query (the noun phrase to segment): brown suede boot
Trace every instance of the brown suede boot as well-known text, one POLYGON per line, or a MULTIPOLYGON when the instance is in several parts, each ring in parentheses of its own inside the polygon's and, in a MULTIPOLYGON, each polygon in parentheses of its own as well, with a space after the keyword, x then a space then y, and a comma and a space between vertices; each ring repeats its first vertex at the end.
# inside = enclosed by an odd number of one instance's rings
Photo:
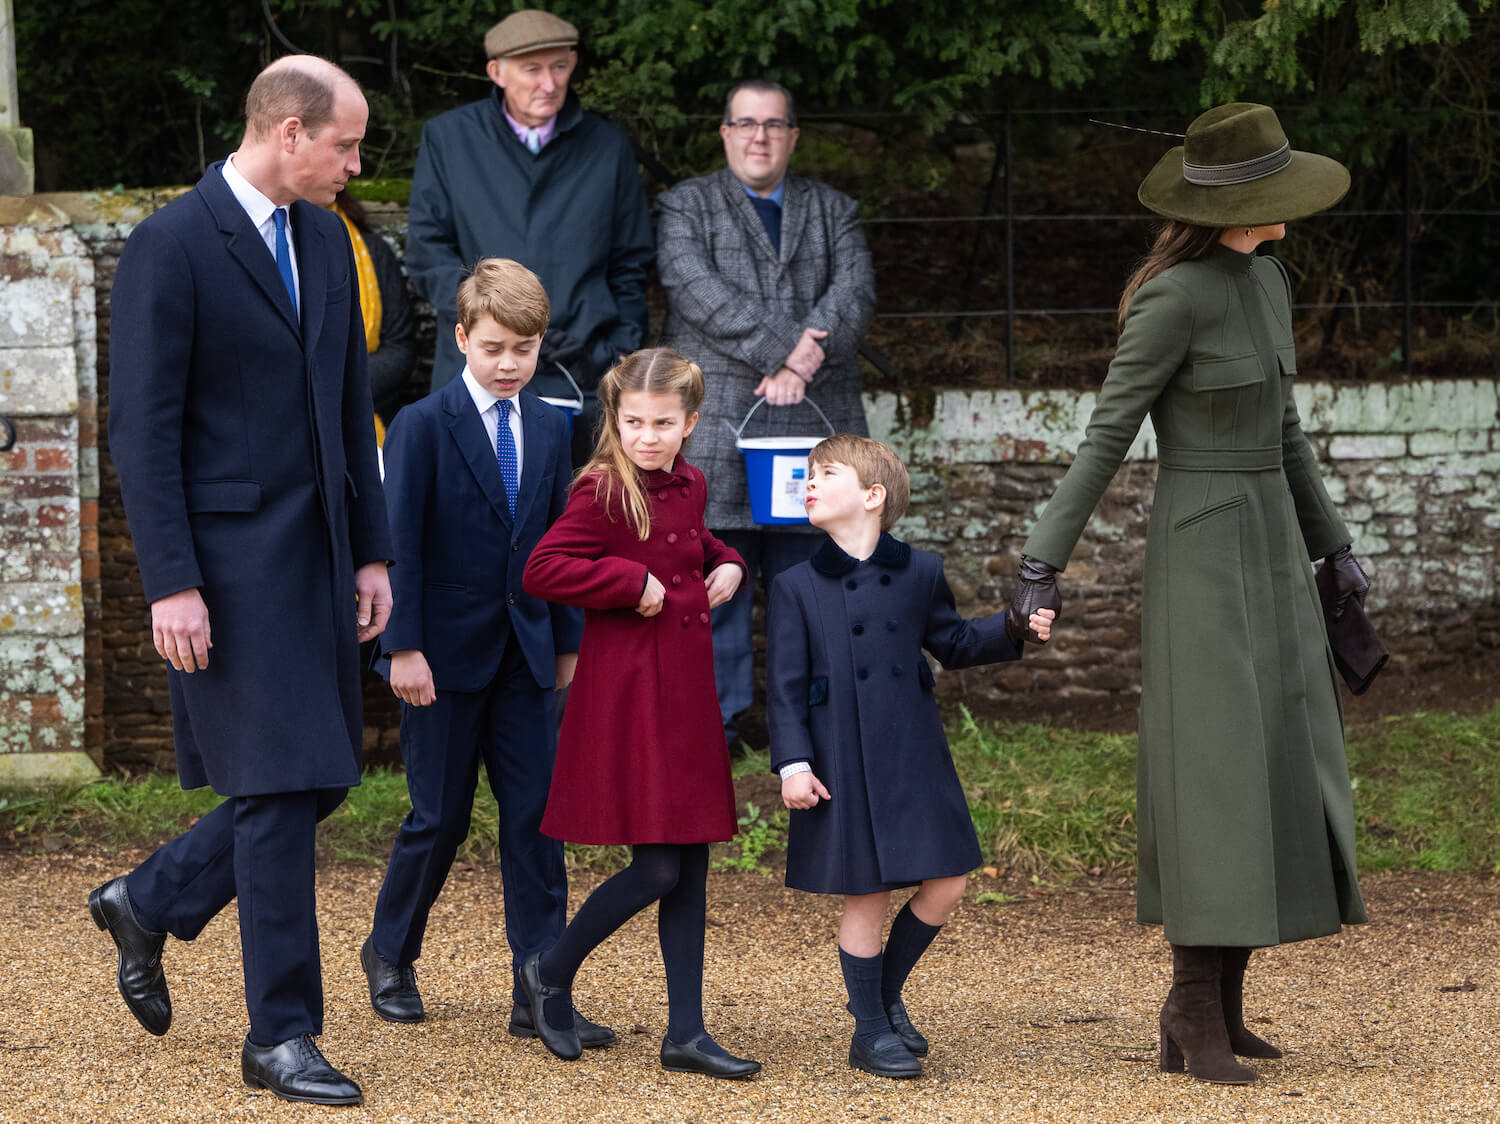
POLYGON ((1160 1069, 1165 1072, 1187 1072, 1199 1080, 1223 1084, 1248 1084, 1258 1079, 1256 1074, 1236 1061, 1230 1048, 1220 995, 1222 963, 1220 949, 1215 946, 1184 946, 1173 944, 1173 985, 1160 1013, 1160 1069))
POLYGON ((1283 1057, 1283 1052, 1247 1029, 1243 1020, 1243 977, 1252 950, 1240 947, 1222 947, 1220 951, 1222 956, 1221 999, 1231 1048, 1236 1055, 1253 1058, 1274 1059, 1283 1057))

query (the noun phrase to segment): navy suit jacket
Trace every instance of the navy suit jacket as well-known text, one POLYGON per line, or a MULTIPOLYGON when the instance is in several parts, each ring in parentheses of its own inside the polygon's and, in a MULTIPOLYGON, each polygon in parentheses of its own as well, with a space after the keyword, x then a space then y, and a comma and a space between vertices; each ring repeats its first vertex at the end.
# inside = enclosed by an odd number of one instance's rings
POLYGON ((455 378, 434 394, 401 410, 394 420, 383 446, 386 496, 397 564, 391 572, 395 609, 381 642, 384 654, 413 648, 423 651, 438 689, 470 693, 484 688, 493 677, 513 632, 540 687, 555 686, 555 655, 578 652, 582 631, 582 611, 542 601, 524 592, 521 575, 533 548, 566 505, 571 476, 568 421, 563 413, 524 389, 517 397, 523 426, 522 469, 515 517, 510 514, 494 449, 463 378, 455 378))
POLYGON ((220 161, 189 191, 143 221, 130 236, 120 259, 111 298, 109 437, 147 601, 196 587, 207 604, 213 647, 208 668, 189 675, 168 669, 179 772, 186 787, 210 784, 222 795, 237 796, 346 786, 359 783, 362 716, 353 573, 362 564, 391 558, 365 363, 366 352, 352 251, 341 220, 322 208, 299 200, 289 208, 300 276, 301 308, 295 310, 269 250, 223 179, 220 161))

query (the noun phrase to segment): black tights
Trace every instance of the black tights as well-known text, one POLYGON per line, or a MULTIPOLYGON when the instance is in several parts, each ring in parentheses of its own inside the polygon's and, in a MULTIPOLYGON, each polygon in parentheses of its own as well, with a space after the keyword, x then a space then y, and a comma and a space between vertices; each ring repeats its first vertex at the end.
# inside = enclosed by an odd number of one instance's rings
MULTIPOLYGON (((629 866, 599 886, 581 906, 557 942, 540 960, 540 975, 546 984, 570 988, 577 971, 589 954, 623 924, 653 902, 659 901, 658 932, 666 976, 669 1006, 668 1038, 683 1045, 704 1033, 702 991, 706 913, 706 880, 709 858, 708 844, 635 844, 629 866)), ((571 1001, 559 997, 547 1002, 545 1016, 554 1027, 572 1026, 571 1001)))

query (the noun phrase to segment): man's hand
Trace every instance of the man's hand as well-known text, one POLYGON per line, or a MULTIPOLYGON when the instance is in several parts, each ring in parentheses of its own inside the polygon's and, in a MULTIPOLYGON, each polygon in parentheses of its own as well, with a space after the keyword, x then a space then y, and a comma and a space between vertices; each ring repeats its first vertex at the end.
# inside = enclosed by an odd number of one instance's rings
POLYGON ((435 701, 435 686, 430 667, 422 651, 413 649, 398 651, 392 654, 390 684, 394 694, 404 702, 414 706, 429 706, 435 701))
POLYGON ((826 358, 826 354, 819 342, 827 337, 828 331, 820 329, 806 328, 784 363, 785 367, 789 368, 805 380, 810 382, 826 358))
POLYGON ((555 655, 555 691, 563 691, 569 687, 574 677, 578 660, 578 653, 567 653, 555 655))
POLYGON ((831 800, 830 793, 812 771, 801 771, 782 781, 782 795, 785 806, 790 809, 807 809, 816 806, 820 799, 831 800))
POLYGON ((153 640, 158 654, 177 670, 188 673, 208 667, 208 654, 212 644, 208 611, 199 590, 193 588, 169 595, 152 603, 151 610, 153 640))
POLYGON ((710 610, 729 601, 737 591, 743 577, 740 566, 731 563, 726 563, 717 567, 708 574, 705 581, 710 610))
POLYGON ((358 628, 357 639, 361 643, 380 635, 386 626, 392 610, 393 600, 385 562, 371 562, 356 570, 355 580, 357 595, 356 619, 358 628))
POLYGON ((762 379, 753 392, 757 396, 764 395, 768 404, 773 406, 794 405, 803 400, 805 395, 806 383, 797 373, 786 367, 781 367, 775 375, 762 379))
POLYGON ((645 588, 635 611, 644 617, 649 618, 659 613, 663 607, 664 603, 665 589, 661 582, 653 575, 648 572, 645 588))
POLYGON ((1355 558, 1349 545, 1345 545, 1325 559, 1325 565, 1332 568, 1336 598, 1334 616, 1335 622, 1342 619, 1351 603, 1357 603, 1362 609, 1370 588, 1370 582, 1355 558))

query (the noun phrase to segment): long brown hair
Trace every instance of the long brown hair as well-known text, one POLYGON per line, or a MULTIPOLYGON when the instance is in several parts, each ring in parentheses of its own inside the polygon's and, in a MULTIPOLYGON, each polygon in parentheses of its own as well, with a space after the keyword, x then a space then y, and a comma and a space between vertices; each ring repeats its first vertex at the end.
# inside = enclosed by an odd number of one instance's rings
POLYGON ((1190 224, 1176 220, 1167 220, 1159 229, 1152 247, 1137 266, 1125 285, 1117 310, 1117 328, 1122 330, 1133 296, 1143 285, 1171 266, 1183 261, 1203 257, 1219 240, 1223 228, 1190 224))
POLYGON ((686 417, 696 413, 704 397, 704 378, 700 367, 671 348, 642 349, 625 357, 602 377, 598 387, 599 408, 595 451, 578 473, 578 481, 595 474, 595 498, 609 513, 615 484, 620 483, 627 520, 634 526, 641 542, 650 538, 650 507, 638 467, 628 457, 620 437, 618 413, 623 393, 677 394, 686 417))

